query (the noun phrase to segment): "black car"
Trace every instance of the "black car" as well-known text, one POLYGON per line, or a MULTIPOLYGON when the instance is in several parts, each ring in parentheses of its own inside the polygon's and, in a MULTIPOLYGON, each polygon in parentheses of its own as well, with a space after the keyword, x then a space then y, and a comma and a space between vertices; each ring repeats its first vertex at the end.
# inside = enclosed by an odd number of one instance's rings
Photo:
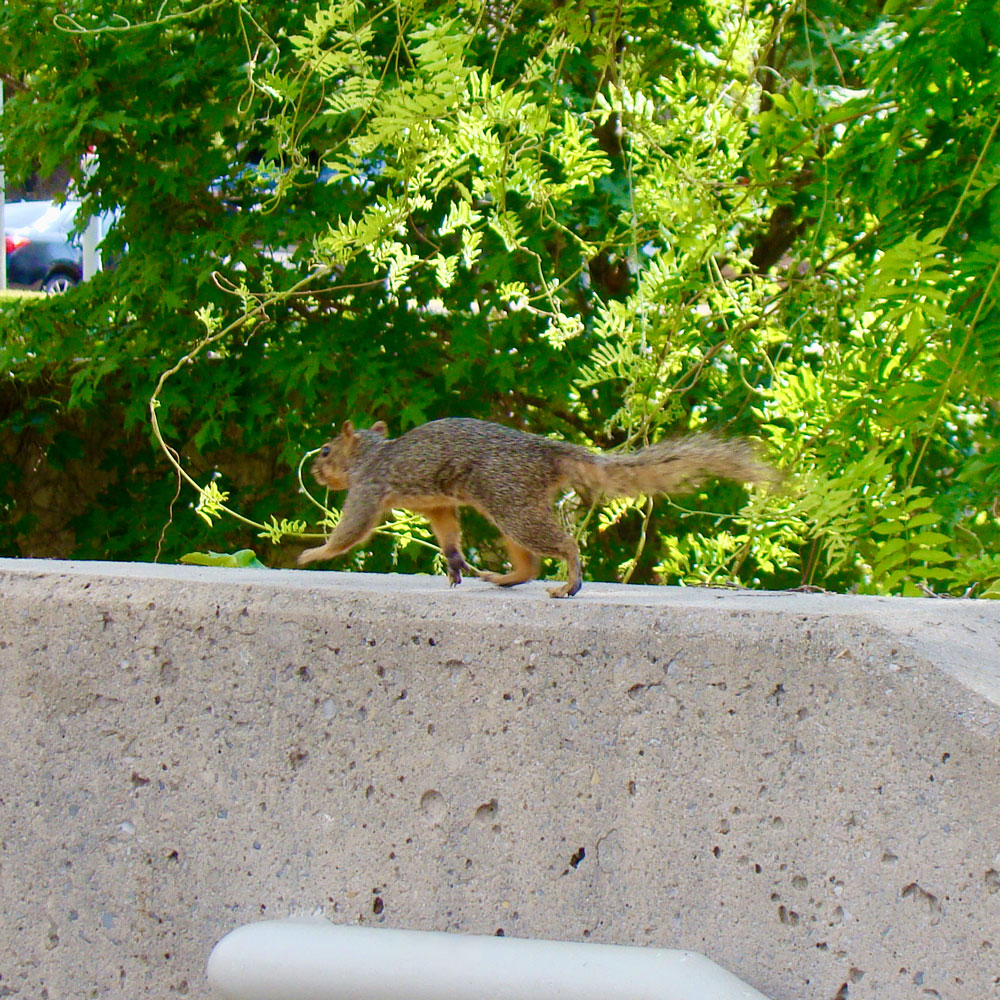
MULTIPOLYGON (((8 286, 14 288, 39 289, 51 294, 63 292, 79 283, 83 276, 83 264, 81 236, 72 232, 81 201, 68 199, 62 205, 49 201, 7 203, 4 210, 7 280, 8 286)), ((111 220, 111 213, 101 216, 102 233, 111 220)))

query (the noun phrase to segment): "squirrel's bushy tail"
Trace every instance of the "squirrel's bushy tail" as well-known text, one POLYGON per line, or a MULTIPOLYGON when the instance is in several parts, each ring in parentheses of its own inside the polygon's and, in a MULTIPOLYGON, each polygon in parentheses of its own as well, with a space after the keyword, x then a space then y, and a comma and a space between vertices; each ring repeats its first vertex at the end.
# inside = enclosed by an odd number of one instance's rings
POLYGON ((782 476, 775 468, 758 459, 750 443, 742 439, 726 439, 709 434, 696 434, 664 441, 632 452, 595 454, 586 459, 575 457, 567 471, 571 483, 607 497, 630 497, 642 494, 671 493, 695 488, 707 478, 725 478, 741 482, 779 482, 782 476))

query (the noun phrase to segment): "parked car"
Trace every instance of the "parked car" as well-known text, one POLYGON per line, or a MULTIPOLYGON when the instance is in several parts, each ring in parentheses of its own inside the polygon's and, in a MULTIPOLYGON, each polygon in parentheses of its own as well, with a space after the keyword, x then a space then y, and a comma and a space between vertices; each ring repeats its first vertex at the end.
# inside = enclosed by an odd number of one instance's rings
MULTIPOLYGON (((80 200, 68 199, 62 204, 46 201, 11 202, 4 206, 4 219, 7 278, 8 286, 14 288, 39 289, 50 294, 65 292, 80 282, 84 275, 81 236, 73 233, 77 212, 81 204, 80 200)), ((113 212, 101 215, 102 234, 113 219, 113 212)))

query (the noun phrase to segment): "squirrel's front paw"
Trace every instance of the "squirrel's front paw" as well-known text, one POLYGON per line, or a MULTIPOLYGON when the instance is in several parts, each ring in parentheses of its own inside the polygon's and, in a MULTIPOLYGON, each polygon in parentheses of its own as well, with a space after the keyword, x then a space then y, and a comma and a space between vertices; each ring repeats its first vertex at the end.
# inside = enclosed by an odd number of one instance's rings
POLYGON ((451 548, 446 555, 446 560, 448 569, 447 574, 451 586, 455 586, 462 583, 462 570, 471 571, 461 552, 451 548))
POLYGON ((325 546, 321 546, 302 551, 297 558, 297 565, 304 566, 310 563, 330 557, 325 553, 325 546))

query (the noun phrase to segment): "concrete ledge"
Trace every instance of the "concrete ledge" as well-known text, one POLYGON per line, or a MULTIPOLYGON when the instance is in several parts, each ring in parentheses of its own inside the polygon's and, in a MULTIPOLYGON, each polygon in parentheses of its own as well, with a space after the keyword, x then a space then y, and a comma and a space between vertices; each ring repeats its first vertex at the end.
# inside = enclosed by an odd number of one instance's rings
POLYGON ((993 603, 772 594, 589 585, 571 602, 550 601, 539 584, 504 593, 472 580, 451 591, 440 578, 0 560, 0 927, 0 997, 36 998, 208 996, 203 970, 211 946, 233 927, 263 917, 319 914, 337 922, 684 948, 702 953, 775 1000, 939 997, 984 1000, 1000 990, 1000 607, 993 603))

